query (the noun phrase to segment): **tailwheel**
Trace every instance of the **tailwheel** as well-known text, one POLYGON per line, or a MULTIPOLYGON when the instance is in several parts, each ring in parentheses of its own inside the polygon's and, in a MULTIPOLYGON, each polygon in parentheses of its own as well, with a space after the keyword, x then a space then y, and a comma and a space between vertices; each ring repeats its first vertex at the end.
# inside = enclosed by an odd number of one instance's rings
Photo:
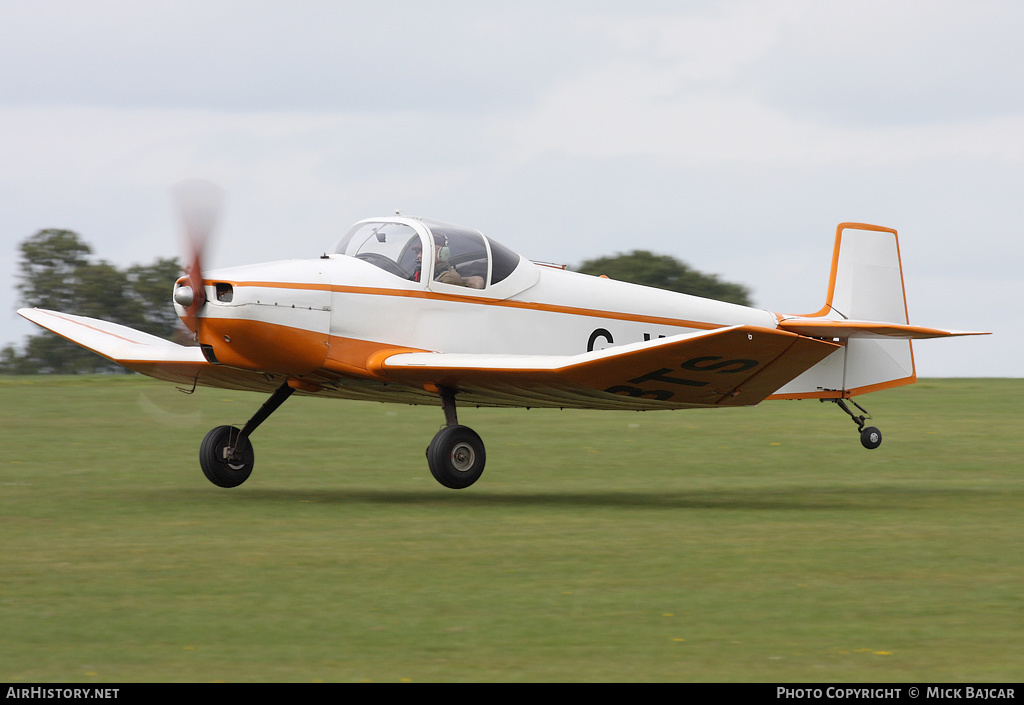
POLYGON ((204 475, 214 484, 223 488, 232 488, 241 485, 251 474, 254 463, 254 453, 253 448, 247 437, 239 438, 242 431, 231 426, 220 426, 211 430, 203 439, 200 449, 200 462, 204 475))
MULTIPOLYGON (((869 450, 878 448, 881 444, 882 440, 882 435, 880 430, 874 426, 866 427, 865 424, 867 419, 871 418, 869 413, 861 406, 851 399, 848 401, 863 413, 859 415, 854 413, 841 398, 828 399, 836 404, 857 424, 862 446, 869 450)), ((827 400, 822 399, 823 402, 827 400)))
POLYGON ((875 427, 866 427, 861 432, 861 442, 864 447, 868 449, 875 449, 882 443, 882 435, 879 429, 875 427))
POLYGON ((473 484, 482 474, 486 459, 484 444, 477 433, 468 427, 458 425, 444 426, 434 437, 427 449, 427 460, 432 475, 441 485, 453 489, 463 489, 473 484))

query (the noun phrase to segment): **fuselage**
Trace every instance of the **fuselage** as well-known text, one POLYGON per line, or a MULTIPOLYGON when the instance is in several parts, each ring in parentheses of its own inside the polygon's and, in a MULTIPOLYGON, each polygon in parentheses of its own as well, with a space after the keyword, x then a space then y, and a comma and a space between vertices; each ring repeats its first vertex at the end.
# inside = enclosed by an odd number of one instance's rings
MULTIPOLYGON (((410 273, 383 268, 380 261, 340 252, 312 260, 294 260, 211 271, 204 275, 207 302, 199 313, 202 320, 199 338, 211 361, 246 369, 301 376, 323 371, 360 376, 375 352, 400 348, 418 351, 523 355, 569 355, 669 336, 736 325, 775 328, 778 321, 772 312, 572 272, 520 258, 498 282, 495 273, 499 246, 483 239, 493 264, 479 270, 487 280, 481 289, 435 280, 444 264, 435 260, 417 282, 410 273)), ((442 227, 410 219, 386 219, 409 229, 430 250, 430 237, 442 227)), ((449 232, 446 242, 456 243, 456 232, 449 232)))

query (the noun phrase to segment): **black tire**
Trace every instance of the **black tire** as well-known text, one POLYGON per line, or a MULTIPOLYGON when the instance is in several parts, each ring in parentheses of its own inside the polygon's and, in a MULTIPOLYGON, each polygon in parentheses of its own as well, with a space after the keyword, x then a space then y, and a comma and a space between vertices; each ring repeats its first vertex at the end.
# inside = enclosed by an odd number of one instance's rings
POLYGON ((204 475, 214 484, 223 488, 232 488, 241 485, 251 474, 254 463, 254 453, 251 443, 246 439, 242 448, 241 458, 236 461, 223 461, 223 450, 234 443, 241 431, 231 426, 220 426, 211 430, 203 439, 200 450, 200 462, 204 475))
POLYGON ((477 481, 483 472, 486 459, 484 445, 478 434, 468 427, 457 425, 443 427, 434 437, 427 449, 427 460, 432 475, 441 485, 453 489, 464 489, 477 481))
POLYGON ((880 446, 882 439, 882 435, 879 429, 875 427, 867 427, 862 430, 861 435, 861 442, 864 447, 868 449, 874 449, 880 446))

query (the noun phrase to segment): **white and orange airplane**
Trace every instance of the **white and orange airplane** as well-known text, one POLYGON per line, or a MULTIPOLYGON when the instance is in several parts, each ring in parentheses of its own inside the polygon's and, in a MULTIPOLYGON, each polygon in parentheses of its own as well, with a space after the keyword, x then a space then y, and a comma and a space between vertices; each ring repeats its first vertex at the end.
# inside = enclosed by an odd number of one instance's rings
POLYGON ((292 394, 442 406, 445 423, 426 449, 430 472, 445 487, 460 489, 475 483, 485 467, 485 446, 474 430, 458 424, 456 406, 648 410, 754 405, 768 398, 833 400, 856 422, 864 447, 875 448, 882 442, 878 428, 864 426, 868 413, 850 397, 917 381, 911 339, 976 334, 909 325, 896 230, 849 222, 838 225, 825 306, 810 315, 788 315, 581 274, 528 260, 476 230, 398 214, 355 223, 332 252, 315 259, 284 261, 203 272, 200 253, 214 219, 216 196, 212 186, 184 186, 185 225, 193 242, 194 263, 173 286, 173 305, 199 345, 183 346, 111 322, 39 309, 20 309, 20 315, 129 369, 193 388, 198 385, 272 393, 269 399, 241 429, 222 425, 208 432, 200 447, 200 464, 208 480, 221 487, 238 487, 253 470, 252 432, 292 394), (202 208, 191 193, 207 194, 202 208))

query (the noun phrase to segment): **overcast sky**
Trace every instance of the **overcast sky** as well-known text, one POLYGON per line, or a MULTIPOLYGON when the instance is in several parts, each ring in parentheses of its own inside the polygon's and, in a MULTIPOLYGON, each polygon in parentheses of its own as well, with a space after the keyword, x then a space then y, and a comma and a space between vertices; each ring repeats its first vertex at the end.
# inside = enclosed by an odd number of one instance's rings
POLYGON ((757 306, 788 313, 816 312, 824 301, 836 223, 858 220, 899 230, 911 324, 995 332, 991 337, 916 342, 918 376, 1023 376, 1020 300, 1024 259, 1024 3, 1014 0, 644 2, 318 1, 0 0, 0 347, 37 330, 16 316, 17 244, 44 227, 77 230, 99 257, 123 266, 183 254, 169 191, 174 182, 195 176, 214 180, 228 192, 227 208, 209 258, 211 267, 320 255, 356 220, 397 210, 478 228, 531 259, 568 263, 640 248, 665 253, 752 289, 757 306))

